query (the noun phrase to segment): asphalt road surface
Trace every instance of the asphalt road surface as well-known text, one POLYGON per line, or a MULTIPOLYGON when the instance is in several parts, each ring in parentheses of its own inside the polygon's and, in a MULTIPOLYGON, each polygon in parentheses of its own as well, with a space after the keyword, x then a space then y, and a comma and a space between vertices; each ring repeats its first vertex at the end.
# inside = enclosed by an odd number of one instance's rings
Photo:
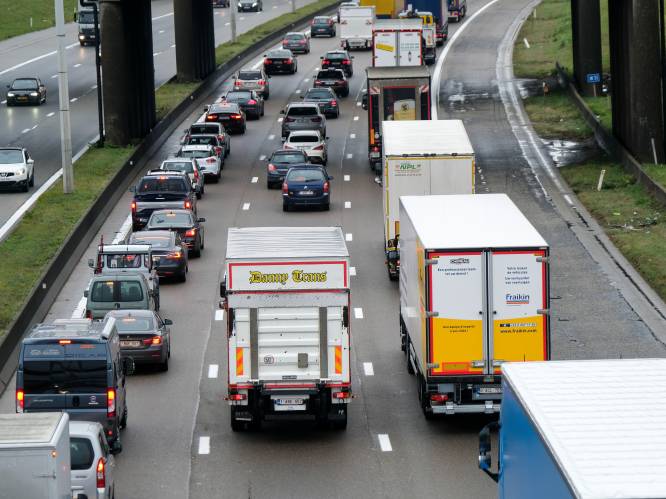
MULTIPOLYGON (((174 320, 170 369, 167 373, 141 371, 129 380, 129 418, 116 473, 117 498, 207 498, 414 497, 483 498, 497 497, 496 485, 477 469, 478 432, 488 419, 471 415, 426 422, 418 406, 415 377, 408 375, 398 336, 398 287, 389 281, 384 263, 381 192, 367 163, 366 117, 358 102, 369 53, 356 51, 350 97, 342 99, 340 119, 328 121, 329 173, 333 175, 331 212, 282 212, 280 191, 265 189, 265 158, 280 146, 279 110, 310 87, 321 53, 337 45, 337 39, 314 39, 310 55, 299 56, 299 72, 293 76, 273 76, 264 119, 249 122, 247 135, 232 137, 232 151, 219 184, 209 184, 198 211, 206 220, 206 248, 201 259, 191 261, 188 281, 183 284, 162 284, 161 295, 163 316, 174 320), (347 236, 352 268, 352 307, 362 309, 354 314, 351 325, 354 399, 349 407, 349 427, 341 432, 319 430, 309 421, 267 423, 260 432, 232 433, 226 402, 226 341, 224 320, 218 320, 218 292, 228 226, 340 225, 347 236)), ((513 134, 499 96, 496 69, 499 46, 510 24, 529 0, 517 0, 510 6, 498 2, 473 21, 450 49, 441 80, 439 118, 463 118, 478 156, 477 192, 507 192, 552 245, 553 357, 558 358, 631 357, 664 356, 666 351, 626 303, 601 266, 592 259, 542 191, 513 134)), ((95 251, 91 244, 47 318, 70 317, 91 274, 85 262, 95 251)), ((129 213, 130 194, 121 199, 101 231, 107 241, 113 239, 129 213)), ((178 146, 179 133, 175 133, 148 166, 155 166, 178 146)), ((9 389, 0 400, 0 411, 13 411, 13 392, 9 389)), ((489 0, 469 1, 471 15, 489 0)), ((193 114, 179 130, 199 117, 193 114)), ((461 28, 452 24, 451 33, 461 28)))

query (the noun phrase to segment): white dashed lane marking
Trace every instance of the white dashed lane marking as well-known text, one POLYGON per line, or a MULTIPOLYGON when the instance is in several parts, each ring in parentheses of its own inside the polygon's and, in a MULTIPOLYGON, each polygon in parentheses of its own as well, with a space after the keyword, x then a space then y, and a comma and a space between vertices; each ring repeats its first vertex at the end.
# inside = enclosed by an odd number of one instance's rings
POLYGON ((352 266, 350 268, 350 276, 356 276, 356 267, 352 266))
POLYGON ((242 210, 247 211, 250 209, 250 203, 244 203, 242 207, 242 210))
POLYGON ((346 233, 345 236, 345 240, 349 242, 351 242, 353 239, 353 234, 351 233, 346 233))
POLYGON ((257 183, 258 181, 258 177, 254 176, 256 177, 252 177, 251 182, 252 183, 257 183))
POLYGON ((348 153, 346 156, 346 159, 351 159, 353 158, 353 154, 352 153, 348 153))
POLYGON ((78 99, 79 98, 75 97, 71 99, 70 100, 71 104, 72 103, 77 101, 78 99))
POLYGON ((350 180, 350 175, 344 175, 344 177, 343 177, 345 182, 349 182, 350 180))
POLYGON ((351 201, 345 201, 344 206, 345 209, 351 209, 351 201))
POLYGON ((357 308, 354 308, 354 314, 356 319, 362 319, 364 318, 363 309, 359 307, 355 307, 357 308))
POLYGON ((261 155, 259 158, 260 161, 264 161, 266 158, 266 156, 265 155, 261 155))
POLYGON ((29 132, 31 130, 28 128, 24 129, 23 129, 21 133, 24 134, 29 132))
POLYGON ((392 448, 390 440, 388 434, 378 434, 378 439, 380 447, 383 452, 388 452, 392 451, 392 448))
POLYGON ((216 321, 220 321, 224 320, 224 310, 222 309, 217 309, 215 313, 215 319, 216 321))
POLYGON ((268 136, 268 140, 273 140, 275 139, 275 135, 273 134, 272 134, 268 136))
POLYGON ((219 365, 215 364, 210 364, 208 370, 208 378, 213 379, 217 378, 218 376, 219 369, 219 365))
POLYGON ((366 376, 374 376, 374 371, 373 364, 370 362, 364 362, 363 365, 364 371, 366 376))
POLYGON ((352 133, 350 135, 350 139, 354 139, 356 138, 356 134, 352 133))
POLYGON ((204 455, 210 454, 210 437, 206 436, 202 436, 199 440, 199 444, 198 453, 204 455))
POLYGON ((47 117, 51 117, 55 115, 55 112, 51 112, 47 114, 47 117))
POLYGON ((75 63, 73 67, 76 68, 80 67, 81 65, 81 63, 77 63, 76 65, 75 63))
POLYGON ((354 116, 353 121, 359 121, 359 116, 354 116))

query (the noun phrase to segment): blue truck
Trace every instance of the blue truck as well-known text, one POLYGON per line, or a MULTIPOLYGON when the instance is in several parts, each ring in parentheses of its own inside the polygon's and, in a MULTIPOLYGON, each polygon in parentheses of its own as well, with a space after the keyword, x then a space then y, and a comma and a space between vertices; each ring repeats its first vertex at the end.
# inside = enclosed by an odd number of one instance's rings
POLYGON ((498 497, 509 499, 567 499, 597 499, 666 498, 666 359, 603 360, 532 362, 503 364, 503 399, 499 423, 490 423, 480 432, 479 449, 479 467, 498 483, 498 497), (491 471, 491 438, 495 429, 499 430, 498 443, 499 447, 497 471, 491 471))
POLYGON ((449 28, 448 23, 448 7, 447 0, 404 0, 404 10, 406 11, 431 12, 434 18, 436 29, 436 42, 437 46, 442 46, 444 42, 448 39, 448 32, 449 28))
POLYGON ((461 21, 465 16, 467 12, 466 0, 447 0, 448 8, 448 17, 456 22, 461 21))

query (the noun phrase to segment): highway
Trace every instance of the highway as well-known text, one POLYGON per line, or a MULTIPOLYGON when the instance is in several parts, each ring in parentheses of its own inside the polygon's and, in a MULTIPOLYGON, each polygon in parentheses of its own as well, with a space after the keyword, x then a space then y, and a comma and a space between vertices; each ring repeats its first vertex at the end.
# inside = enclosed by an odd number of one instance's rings
MULTIPOLYGON (((478 432, 488 419, 470 415, 426 422, 418 406, 415 377, 408 375, 398 336, 398 286, 389 280, 384 266, 381 191, 367 163, 367 119, 360 102, 364 71, 370 60, 369 52, 355 52, 350 96, 342 100, 340 119, 328 120, 329 172, 333 176, 331 212, 282 212, 280 191, 265 189, 265 158, 280 146, 280 109, 312 86, 312 76, 324 52, 338 45, 338 39, 313 39, 311 54, 299 56, 299 72, 292 76, 273 76, 264 119, 249 122, 246 135, 232 137, 232 151, 218 184, 208 184, 198 214, 206 218, 206 248, 201 259, 190 261, 190 276, 185 284, 164 284, 161 288, 162 316, 174 320, 170 368, 167 373, 140 371, 129 379, 129 420, 122 437, 124 450, 117 458, 117 498, 210 498, 409 497, 496 498, 496 485, 477 469, 478 432), (343 432, 317 430, 312 422, 266 423, 260 432, 232 433, 226 401, 226 326, 218 308, 220 279, 224 258, 227 227, 255 226, 341 226, 345 232, 352 264, 352 355, 355 398, 349 408, 349 427, 343 432)), ((523 155, 500 98, 498 63, 503 61, 500 46, 515 18, 532 0, 516 0, 510 5, 492 1, 486 10, 463 25, 451 24, 451 34, 464 27, 441 66, 438 117, 463 119, 477 154, 477 192, 507 192, 550 244, 553 258, 551 272, 553 358, 562 359, 666 356, 666 349, 628 304, 617 283, 608 278, 609 270, 593 258, 558 210, 523 155)), ((46 319, 72 316, 91 274, 85 262, 95 254, 91 244, 46 319)), ((108 241, 115 238, 127 217, 131 198, 128 192, 118 204, 99 233, 108 241)), ((178 148, 178 131, 150 161, 151 168, 178 148)), ((11 412, 15 407, 11 388, 0 399, 0 412, 11 412)), ((470 15, 480 10, 489 0, 468 1, 470 15)), ((198 119, 193 114, 177 130, 198 119)))
MULTIPOLYGON (((59 94, 58 89, 55 29, 49 29, 0 42, 0 124, 0 146, 25 146, 35 160, 35 188, 26 194, 13 191, 0 192, 0 225, 4 224, 20 205, 53 174, 61 168, 60 150, 59 94), (47 87, 47 102, 41 106, 7 107, 4 101, 6 88, 16 77, 39 77, 47 87)), ((66 38, 73 154, 77 153, 98 136, 97 99, 94 48, 90 46, 81 47, 78 41, 78 29, 76 23, 67 24, 66 38)), ((158 88, 176 74, 173 2, 166 0, 152 0, 154 65, 155 69, 155 83, 158 88)), ((242 33, 270 19, 291 11, 291 0, 265 0, 263 11, 258 13, 239 13, 237 17, 238 33, 242 33)), ((216 45, 230 40, 230 13, 228 7, 214 10, 216 45)), ((297 8, 306 4, 311 0, 296 0, 297 8)))

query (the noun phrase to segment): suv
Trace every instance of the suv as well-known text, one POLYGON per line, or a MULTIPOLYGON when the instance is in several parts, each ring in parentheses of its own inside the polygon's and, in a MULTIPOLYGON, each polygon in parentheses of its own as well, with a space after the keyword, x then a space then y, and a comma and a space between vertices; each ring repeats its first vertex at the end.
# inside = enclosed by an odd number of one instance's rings
POLYGON ((131 203, 132 230, 137 231, 144 227, 153 211, 160 209, 179 208, 189 209, 197 214, 197 202, 196 193, 187 173, 171 171, 167 172, 157 169, 146 174, 137 185, 131 187, 130 191, 134 193, 134 197, 131 203))
POLYGON ((117 449, 110 449, 103 428, 99 423, 86 421, 69 421, 71 472, 71 488, 74 497, 84 495, 90 499, 95 498, 113 498, 115 493, 115 462, 113 454, 117 454, 117 449))
POLYGON ((18 187, 24 192, 28 192, 29 188, 34 186, 34 161, 25 148, 17 147, 4 147, 0 149, 0 187, 18 187))
POLYGON ((91 279, 88 289, 84 290, 84 296, 86 300, 86 317, 90 319, 103 319, 110 310, 119 309, 126 309, 159 310, 159 304, 156 294, 150 287, 148 281, 142 273, 127 273, 125 274, 110 275, 100 274, 96 275, 91 279))
POLYGON ((125 377, 134 371, 133 360, 121 358, 119 337, 115 319, 108 318, 98 323, 87 319, 59 319, 50 324, 37 324, 22 341, 20 346, 18 367, 16 373, 16 412, 49 412, 66 411, 71 420, 99 422, 115 452, 120 450, 120 430, 127 424, 126 381, 125 377))
POLYGON ((353 75, 353 61, 354 57, 349 55, 346 50, 334 50, 328 52, 322 57, 321 68, 324 69, 342 69, 348 78, 353 75))
POLYGON ((264 100, 269 100, 270 92, 269 82, 268 81, 269 77, 263 68, 258 69, 248 69, 240 70, 234 78, 234 90, 254 90, 262 96, 264 100))
POLYGON ((282 139, 285 139, 292 131, 307 130, 318 130, 322 136, 326 136, 326 119, 319 109, 318 105, 314 103, 298 102, 294 102, 287 105, 286 109, 280 112, 285 115, 282 123, 281 132, 282 139))
POLYGON ((178 157, 170 157, 163 161, 160 167, 161 170, 166 171, 181 171, 187 173, 195 190, 197 199, 199 199, 205 194, 204 177, 203 175, 199 170, 196 160, 194 158, 178 157))
POLYGON ((314 83, 314 88, 331 88, 338 96, 345 97, 349 95, 349 84, 346 78, 344 71, 340 69, 321 69, 317 74, 314 83))

